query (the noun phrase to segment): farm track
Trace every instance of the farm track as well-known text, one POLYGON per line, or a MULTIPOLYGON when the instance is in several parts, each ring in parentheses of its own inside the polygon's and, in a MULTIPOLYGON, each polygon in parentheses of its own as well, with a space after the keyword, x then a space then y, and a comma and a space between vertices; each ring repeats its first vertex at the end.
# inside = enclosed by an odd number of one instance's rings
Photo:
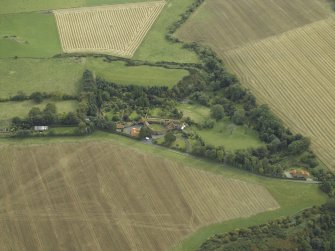
POLYGON ((266 190, 261 186, 227 178, 200 170, 183 166, 179 163, 138 153, 138 152, 106 143, 87 143, 83 144, 59 144, 25 147, 2 146, 1 164, 0 215, 2 230, 0 241, 3 250, 47 250, 54 246, 64 250, 167 250, 187 235, 204 225, 240 217, 246 217, 261 212, 278 208, 278 204, 266 190))
POLYGON ((241 79, 244 85, 251 89, 261 102, 270 104, 272 108, 288 126, 295 131, 300 132, 312 139, 312 148, 326 165, 335 171, 335 142, 334 138, 335 132, 335 75, 334 71, 335 61, 335 43, 335 15, 328 18, 287 32, 280 35, 249 44, 238 49, 229 51, 221 54, 227 64, 241 79))
POLYGON ((107 53, 125 57, 132 57, 138 47, 151 27, 165 5, 165 1, 150 2, 114 5, 99 7, 87 7, 71 9, 54 10, 63 51, 67 53, 80 52, 90 52, 107 53))

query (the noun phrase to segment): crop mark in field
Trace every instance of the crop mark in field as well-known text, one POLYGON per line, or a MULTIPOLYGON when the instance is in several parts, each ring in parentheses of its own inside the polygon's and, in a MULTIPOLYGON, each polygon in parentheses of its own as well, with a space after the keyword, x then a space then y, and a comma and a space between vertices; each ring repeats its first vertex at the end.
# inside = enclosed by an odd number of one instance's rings
POLYGON ((0 164, 0 222, 3 230, 0 236, 0 242, 4 250, 45 250, 51 245, 57 247, 63 246, 68 250, 88 249, 93 250, 167 250, 187 235, 205 225, 235 218, 243 217, 278 208, 278 204, 263 186, 230 179, 208 172, 186 167, 179 163, 139 153, 133 150, 99 142, 84 144, 60 144, 24 147, 1 147, 0 164), (16 248, 10 248, 11 243, 15 243, 16 248), (11 242, 6 241, 11 238, 11 242))
POLYGON ((124 57, 132 57, 134 53, 143 40, 146 34, 149 30, 165 5, 165 1, 150 2, 126 4, 112 5, 96 7, 89 7, 70 9, 54 10, 63 51, 67 53, 83 52, 106 53, 124 57))

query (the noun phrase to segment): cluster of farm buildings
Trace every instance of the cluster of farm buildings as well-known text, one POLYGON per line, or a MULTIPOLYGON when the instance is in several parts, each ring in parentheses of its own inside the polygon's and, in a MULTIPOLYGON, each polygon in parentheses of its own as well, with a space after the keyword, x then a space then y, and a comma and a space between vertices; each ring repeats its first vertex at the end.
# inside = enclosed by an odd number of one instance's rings
POLYGON ((177 130, 183 130, 186 128, 186 124, 178 120, 169 119, 153 118, 142 118, 140 122, 131 122, 127 123, 123 122, 119 122, 116 126, 116 128, 117 132, 127 134, 133 137, 138 137, 139 134, 142 127, 144 126, 150 129, 152 135, 163 135, 167 133, 168 131, 177 130), (161 130, 154 129, 151 124, 158 124, 162 126, 161 130))

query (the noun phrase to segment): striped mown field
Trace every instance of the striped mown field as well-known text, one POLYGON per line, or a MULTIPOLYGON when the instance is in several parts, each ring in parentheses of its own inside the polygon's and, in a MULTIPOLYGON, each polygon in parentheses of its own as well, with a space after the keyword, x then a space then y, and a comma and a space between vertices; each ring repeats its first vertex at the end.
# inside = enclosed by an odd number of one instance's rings
POLYGON ((143 154, 131 149, 107 143, 86 142, 28 146, 0 146, 1 183, 0 196, 0 218, 1 226, 0 244, 3 250, 50 250, 57 246, 60 250, 167 250, 175 245, 183 238, 204 225, 236 218, 245 217, 269 210, 273 210, 279 207, 277 203, 265 188, 259 185, 232 179, 216 174, 185 166, 178 162, 143 154))
POLYGON ((154 2, 148 2, 91 7, 87 7, 71 9, 54 10, 63 51, 67 53, 84 52, 107 53, 124 57, 132 57, 138 47, 165 5, 165 1, 158 1, 154 2))

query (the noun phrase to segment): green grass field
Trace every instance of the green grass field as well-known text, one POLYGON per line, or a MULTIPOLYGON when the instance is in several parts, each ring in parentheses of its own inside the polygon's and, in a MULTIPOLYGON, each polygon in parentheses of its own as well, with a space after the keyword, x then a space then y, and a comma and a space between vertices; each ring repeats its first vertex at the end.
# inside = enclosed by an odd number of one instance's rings
POLYGON ((156 131, 161 131, 165 129, 165 127, 163 125, 159 124, 150 124, 150 128, 156 131))
POLYGON ((64 8, 91 6, 107 4, 117 4, 137 2, 143 2, 151 0, 47 0, 49 1, 43 0, 2 0, 1 5, 0 14, 13 13, 29 12, 36 11, 50 10, 64 8))
POLYGON ((166 68, 144 66, 126 67, 123 62, 114 62, 108 63, 99 58, 80 58, 82 59, 69 58, 57 59, 0 59, 0 98, 5 98, 14 95, 19 91, 23 91, 28 94, 35 91, 56 92, 75 94, 78 89, 80 80, 84 69, 89 69, 95 72, 96 75, 101 76, 107 80, 122 84, 151 85, 168 86, 170 87, 174 85, 181 79, 189 73, 184 70, 164 69, 166 68))
POLYGON ((193 52, 183 49, 182 49, 180 45, 169 42, 165 39, 165 35, 169 26, 173 23, 178 20, 180 15, 193 3, 193 0, 167 0, 167 3, 162 12, 154 24, 141 45, 136 52, 134 56, 134 59, 153 61, 184 62, 191 63, 195 63, 199 61, 197 57, 193 52))
MULTIPOLYGON (((207 144, 211 144, 215 146, 224 146, 227 150, 231 150, 244 149, 261 146, 263 145, 255 132, 249 129, 242 126, 237 126, 226 119, 215 123, 214 128, 210 129, 204 129, 200 130, 194 127, 186 129, 197 132, 207 144)), ((200 124, 209 119, 210 119, 210 109, 204 106, 187 104, 178 104, 178 109, 182 111, 184 117, 189 117, 195 122, 200 124)))
POLYGON ((210 114, 210 109, 207 107, 199 105, 183 104, 179 104, 177 108, 183 112, 183 117, 190 117, 194 122, 198 123, 202 123, 207 119, 209 118, 210 114))
POLYGON ((23 118, 27 116, 29 111, 32 107, 39 107, 41 110, 44 109, 47 103, 55 103, 57 108, 57 112, 60 113, 74 111, 77 109, 78 103, 75 101, 58 101, 46 100, 40 104, 36 104, 36 103, 32 101, 14 102, 0 102, 0 126, 8 126, 10 122, 11 119, 16 116, 23 118))
POLYGON ((284 180, 267 178, 255 175, 245 171, 210 162, 186 155, 179 152, 156 146, 144 144, 138 141, 130 139, 120 136, 101 132, 97 132, 92 135, 87 137, 45 138, 32 138, 17 140, 0 138, 0 143, 11 144, 18 144, 28 146, 32 144, 44 143, 48 144, 53 143, 64 143, 94 141, 108 141, 128 148, 134 148, 141 152, 153 154, 182 162, 188 166, 205 170, 212 172, 221 174, 229 178, 243 180, 247 182, 255 183, 265 186, 277 201, 281 205, 279 209, 263 213, 247 218, 242 218, 212 225, 198 230, 196 233, 191 235, 176 247, 173 251, 186 251, 195 250, 208 238, 216 233, 225 232, 238 228, 242 228, 257 224, 261 224, 270 220, 294 214, 306 208, 312 207, 314 205, 319 205, 325 202, 326 198, 325 194, 321 193, 317 185, 313 184, 308 184, 300 182, 295 182, 284 180))
POLYGON ((18 56, 19 57, 50 57, 61 52, 61 48, 54 16, 50 13, 26 13, 22 14, 10 14, 0 15, 0 58, 5 58, 18 56))
POLYGON ((259 139, 256 133, 250 129, 246 128, 242 126, 238 126, 228 121, 221 121, 215 123, 214 128, 210 129, 204 129, 200 130, 196 129, 195 130, 205 141, 206 143, 211 144, 215 146, 224 146, 227 150, 231 150, 244 149, 258 147, 263 145, 259 139))
POLYGON ((74 135, 72 134, 76 132, 77 127, 65 126, 67 127, 51 127, 49 130, 49 132, 56 134, 55 135, 59 134, 64 135, 74 135))
MULTIPOLYGON (((15 57, 49 57, 61 53, 61 48, 55 20, 51 13, 44 12, 18 13, 22 12, 46 10, 61 8, 65 8, 109 4, 136 2, 142 2, 146 0, 94 0, 46 1, 41 0, 15 1, 4 0, 6 2, 1 5, 6 7, 0 10, 0 44, 0 58, 15 57), (4 38, 4 36, 16 36, 15 39, 4 38), (5 13, 17 13, 15 14, 3 14, 5 13)), ((174 22, 179 19, 179 15, 183 13, 188 6, 192 4, 193 0, 168 0, 165 7, 134 56, 135 59, 153 61, 186 62, 191 63, 198 62, 197 56, 192 52, 181 48, 180 45, 168 42, 165 37, 168 27, 174 22)))
POLYGON ((147 86, 166 86, 171 87, 175 85, 180 80, 189 74, 186 70, 169 69, 158 67, 145 66, 127 67, 124 64, 124 62, 119 62, 105 63, 101 60, 95 60, 89 59, 86 63, 86 67, 94 71, 97 76, 101 76, 106 79, 117 83, 124 84, 131 84, 147 86))

